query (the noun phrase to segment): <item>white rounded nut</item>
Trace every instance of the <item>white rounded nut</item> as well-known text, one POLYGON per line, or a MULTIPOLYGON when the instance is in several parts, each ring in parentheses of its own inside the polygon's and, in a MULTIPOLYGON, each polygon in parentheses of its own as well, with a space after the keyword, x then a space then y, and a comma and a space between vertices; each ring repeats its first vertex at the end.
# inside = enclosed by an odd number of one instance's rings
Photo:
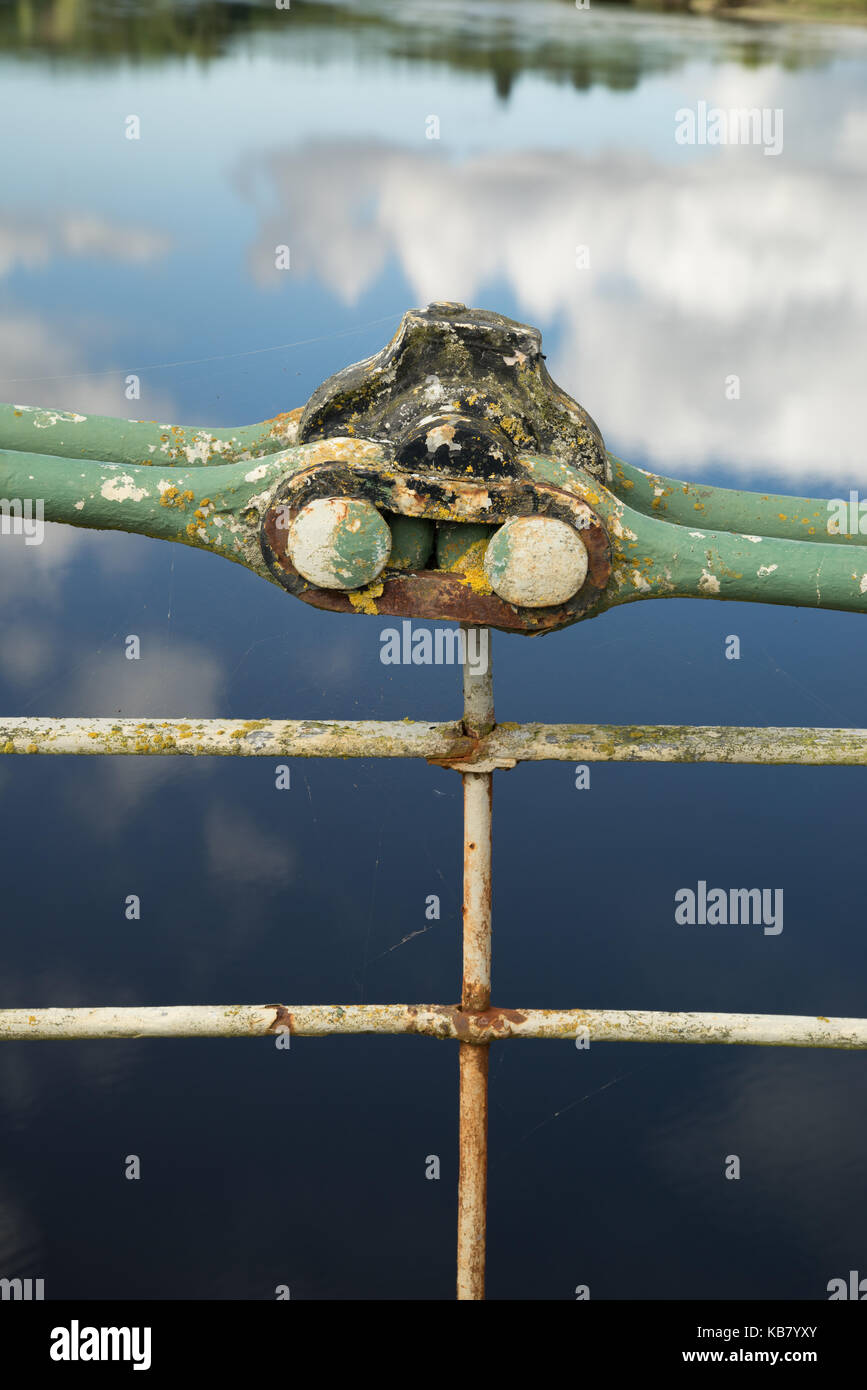
POLYGON ((332 497, 315 499, 302 508, 290 524, 287 540, 287 552, 296 570, 312 584, 320 588, 350 591, 364 586, 376 579, 386 566, 390 555, 392 540, 388 524, 372 504, 364 499, 332 497))
POLYGON ((580 534, 565 522, 553 517, 511 517, 492 537, 485 554, 484 569, 494 592, 507 603, 526 608, 546 607, 566 602, 578 592, 585 581, 588 569, 588 553, 580 534))

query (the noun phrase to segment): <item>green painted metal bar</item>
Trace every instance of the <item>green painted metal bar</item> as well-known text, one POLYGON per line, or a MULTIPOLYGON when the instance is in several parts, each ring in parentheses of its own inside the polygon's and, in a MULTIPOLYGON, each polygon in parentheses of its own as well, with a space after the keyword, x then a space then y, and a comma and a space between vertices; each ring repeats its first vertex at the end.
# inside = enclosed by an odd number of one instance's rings
POLYGON ((276 415, 273 419, 245 426, 186 426, 122 419, 13 404, 0 404, 0 449, 127 464, 190 468, 196 466, 233 463, 274 454, 295 443, 300 409, 276 415))
MULTIPOLYGON (((383 468, 390 462, 380 446, 347 437, 291 447, 261 461, 216 465, 165 476, 152 466, 116 464, 7 451, 0 453, 0 489, 5 497, 44 498, 46 520, 99 529, 121 529, 210 550, 272 579, 258 543, 257 524, 279 484, 291 475, 328 457, 383 468)), ((636 599, 674 597, 713 598, 867 612, 867 565, 854 562, 853 550, 825 541, 809 541, 691 528, 637 510, 579 471, 548 460, 525 457, 541 480, 568 486, 596 507, 608 525, 615 560, 611 580, 597 612, 636 599)))
POLYGON ((43 499, 45 520, 92 529, 119 529, 206 550, 245 566, 270 582, 274 581, 261 552, 257 526, 277 486, 293 474, 319 463, 324 456, 338 460, 347 455, 374 465, 384 462, 380 447, 361 441, 332 440, 287 448, 272 457, 174 473, 143 465, 125 465, 0 450, 0 492, 3 498, 43 499))
MULTIPOLYGON (((860 562, 860 551, 832 544, 832 538, 798 540, 735 530, 735 521, 746 521, 746 513, 730 513, 731 527, 713 531, 691 519, 688 525, 634 509, 630 492, 628 503, 604 485, 563 464, 551 459, 522 454, 520 461, 538 480, 577 494, 598 512, 605 523, 612 549, 612 574, 600 604, 587 615, 593 616, 619 604, 645 598, 691 597, 867 612, 867 556, 860 562)), ((756 496, 749 493, 731 494, 746 510, 756 496)), ((787 499, 793 506, 802 505, 802 499, 787 499)))
POLYGON ((624 560, 618 572, 616 590, 603 599, 602 608, 638 598, 669 597, 706 598, 867 612, 867 555, 860 559, 850 550, 829 544, 686 528, 626 509, 622 517, 622 526, 634 533, 620 548, 624 560))
POLYGON ((267 580, 271 578, 258 545, 256 527, 260 516, 255 501, 269 482, 281 478, 292 464, 284 455, 259 463, 226 464, 162 477, 160 470, 139 465, 120 465, 31 454, 0 452, 0 489, 5 497, 44 499, 44 520, 93 529, 118 529, 208 550, 248 567, 267 580))
POLYGON ((831 506, 834 501, 844 502, 847 512, 851 510, 850 499, 803 498, 781 494, 763 494, 684 481, 638 468, 608 453, 609 485, 612 491, 635 510, 688 527, 752 534, 791 540, 815 540, 834 545, 867 545, 867 534, 858 529, 828 530, 829 525, 839 514, 841 508, 831 506))

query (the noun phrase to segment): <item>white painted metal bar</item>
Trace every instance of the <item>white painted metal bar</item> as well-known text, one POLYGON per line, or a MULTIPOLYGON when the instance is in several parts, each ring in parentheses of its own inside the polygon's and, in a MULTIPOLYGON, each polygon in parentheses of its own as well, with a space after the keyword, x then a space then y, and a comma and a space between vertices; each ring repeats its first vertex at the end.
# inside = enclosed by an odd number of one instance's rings
POLYGON ((411 721, 368 721, 180 719, 108 719, 13 717, 0 720, 0 753, 23 754, 292 756, 297 757, 422 757, 477 773, 523 761, 615 761, 795 765, 867 765, 867 729, 694 726, 502 724, 477 739, 467 736, 459 723, 411 721))
POLYGON ((19 754, 163 755, 167 754, 292 757, 421 757, 461 772, 464 790, 463 983, 461 1005, 269 1005, 0 1009, 0 1040, 187 1037, 261 1037, 284 1033, 305 1037, 357 1034, 416 1034, 460 1042, 457 1299, 483 1300, 485 1277, 489 1044, 510 1038, 764 1045, 867 1050, 867 1019, 614 1010, 548 1010, 491 1008, 492 771, 526 761, 612 761, 848 765, 867 765, 867 730, 657 726, 495 725, 490 660, 484 672, 464 663, 464 713, 462 723, 290 720, 12 718, 0 722, 0 752, 19 754))
POLYGON ((514 1038, 570 1041, 586 1029, 593 1042, 625 1041, 655 1043, 738 1044, 836 1049, 867 1049, 867 1019, 836 1017, 736 1013, 704 1013, 590 1009, 491 1009, 473 1016, 452 1005, 295 1005, 265 1004, 261 1005, 202 1005, 0 1009, 0 1040, 177 1038, 184 1037, 234 1038, 271 1036, 284 1031, 300 1037, 370 1034, 383 1035, 413 1034, 479 1045, 514 1038))
MULTIPOLYGON (((489 1046, 462 1040, 459 1047, 459 1165, 458 1194, 457 1300, 484 1300, 486 1244, 488 1092, 489 1046)), ((463 774, 464 831, 463 846, 463 966, 461 1012, 471 1017, 489 1009, 491 991, 492 822, 493 778, 490 770, 463 774)), ((490 632, 482 627, 474 632, 476 651, 487 654, 484 671, 465 663, 463 678, 464 703, 463 730, 468 739, 482 739, 495 724, 490 632)), ((464 642, 470 641, 470 630, 464 626, 464 642)))
POLYGON ((462 735, 461 723, 249 719, 251 720, 152 718, 53 719, 42 718, 0 719, 0 752, 29 754, 126 755, 195 755, 327 757, 433 757, 445 755, 462 735))

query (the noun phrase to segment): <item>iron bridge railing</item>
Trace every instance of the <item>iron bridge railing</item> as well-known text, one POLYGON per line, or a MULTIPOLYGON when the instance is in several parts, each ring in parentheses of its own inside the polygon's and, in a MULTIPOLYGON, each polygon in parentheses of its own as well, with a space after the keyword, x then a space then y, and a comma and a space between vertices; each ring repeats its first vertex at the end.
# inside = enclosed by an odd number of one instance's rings
MULTIPOLYGON (((671 596, 746 600, 867 611, 866 537, 828 524, 828 502, 700 487, 635 468, 608 454, 594 421, 552 381, 545 368, 538 331, 492 313, 441 302, 407 314, 388 348, 323 383, 303 409, 238 429, 183 428, 0 405, 0 511, 14 522, 32 521, 34 498, 51 522, 135 531, 216 552, 324 610, 447 619, 481 641, 490 627, 533 635, 555 630, 624 602, 671 596)), ((488 1063, 491 1045, 518 1037, 867 1049, 867 1018, 503 1007, 491 1004, 491 844, 493 774, 525 761, 721 762, 742 764, 865 765, 867 729, 496 724, 490 660, 484 672, 465 662, 463 717, 451 723, 289 720, 0 718, 0 751, 11 754, 420 758, 458 772, 464 781, 463 976, 460 1004, 259 1005, 0 1009, 0 1037, 7 1039, 306 1036, 361 1034, 419 1034, 458 1042, 460 1147, 458 1188, 457 1297, 484 1298, 488 1063)))

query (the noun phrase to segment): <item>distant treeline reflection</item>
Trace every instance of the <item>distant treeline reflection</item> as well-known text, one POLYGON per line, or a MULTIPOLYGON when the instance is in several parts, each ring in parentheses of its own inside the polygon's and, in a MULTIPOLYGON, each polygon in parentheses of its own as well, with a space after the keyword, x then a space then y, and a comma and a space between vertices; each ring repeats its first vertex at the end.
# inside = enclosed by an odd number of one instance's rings
MULTIPOLYGON (((365 5, 294 0, 281 9, 275 0, 18 0, 0 6, 0 52, 98 64, 124 61, 151 63, 191 57, 206 63, 242 43, 290 45, 294 57, 316 61, 343 56, 356 62, 386 59, 444 65, 456 70, 489 74, 502 98, 507 98, 517 78, 528 72, 584 90, 598 83, 615 90, 632 90, 646 74, 677 68, 687 57, 686 46, 677 42, 649 44, 641 10, 689 11, 699 5, 709 9, 716 0, 639 0, 635 3, 590 0, 590 6, 622 11, 626 23, 583 30, 573 0, 516 0, 491 6, 484 0, 468 0, 462 5, 407 6, 398 0, 371 0, 365 5)), ((803 45, 783 47, 777 29, 723 26, 711 54, 752 68, 776 60, 791 68, 822 64, 824 58, 803 45)), ((867 16, 867 0, 808 0, 822 13, 836 13, 841 5, 867 16)), ((777 13, 801 0, 769 0, 777 13)), ((724 0, 727 15, 732 13, 737 0, 724 0)))

